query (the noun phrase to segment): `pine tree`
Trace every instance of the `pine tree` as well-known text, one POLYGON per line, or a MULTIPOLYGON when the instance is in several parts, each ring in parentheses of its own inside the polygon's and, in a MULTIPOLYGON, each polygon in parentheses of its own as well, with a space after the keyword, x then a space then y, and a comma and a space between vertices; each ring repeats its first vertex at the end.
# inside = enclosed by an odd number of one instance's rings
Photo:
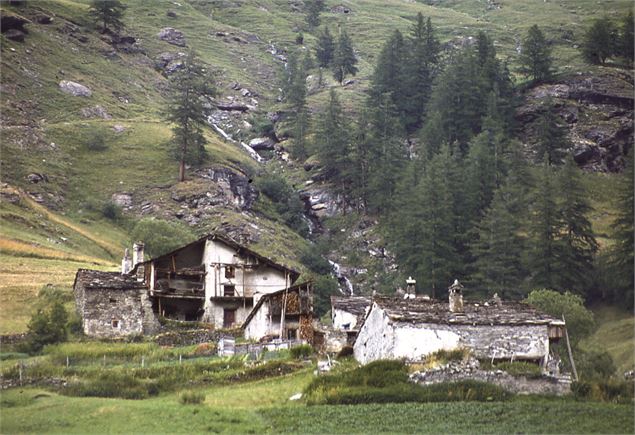
POLYGON ((565 128, 559 125, 560 118, 554 113, 552 100, 548 99, 543 106, 543 110, 536 124, 537 142, 536 157, 538 162, 544 162, 550 165, 557 165, 562 164, 566 152, 570 147, 570 145, 565 128))
POLYGON ((425 109, 429 102, 432 90, 432 82, 436 76, 439 60, 440 44, 435 34, 430 18, 425 21, 422 14, 418 13, 416 23, 412 26, 408 40, 407 54, 404 64, 404 79, 406 87, 409 91, 404 101, 406 118, 404 122, 409 132, 421 125, 425 109))
POLYGON ((328 68, 331 64, 333 57, 335 49, 335 45, 334 40, 327 26, 325 26, 318 36, 317 46, 315 47, 316 57, 319 66, 323 68, 328 68))
POLYGON ((327 108, 320 115, 318 119, 315 135, 315 148, 325 176, 332 180, 336 186, 340 186, 341 191, 346 189, 345 176, 349 167, 350 161, 350 156, 348 132, 348 127, 340 104, 334 89, 331 89, 327 108))
POLYGON ((334 53, 331 67, 332 69, 334 78, 341 84, 346 76, 349 74, 355 76, 358 70, 356 67, 357 61, 352 44, 352 42, 346 31, 343 28, 340 33, 334 53))
POLYGON ((194 52, 190 52, 183 63, 183 67, 171 77, 170 90, 170 96, 166 112, 166 120, 174 124, 172 128, 179 161, 179 181, 185 181, 185 163, 200 164, 206 157, 205 145, 206 141, 203 135, 203 127, 206 123, 206 111, 204 97, 214 96, 216 92, 210 74, 200 61, 194 52))
POLYGON ((588 202, 588 193, 584 187, 582 177, 578 168, 572 157, 569 157, 559 174, 557 188, 560 198, 558 206, 562 228, 560 238, 562 242, 562 251, 558 260, 560 272, 559 277, 559 288, 568 290, 578 293, 583 293, 588 286, 593 268, 593 258, 598 249, 598 245, 595 239, 591 224, 587 217, 592 208, 588 202))
POLYGON ((355 129, 352 142, 353 146, 351 153, 351 165, 349 169, 348 177, 351 181, 351 197, 359 201, 359 209, 366 210, 368 206, 370 192, 369 191, 369 180, 370 176, 372 139, 370 117, 368 109, 364 108, 361 113, 356 123, 355 129))
POLYGON ((623 174, 619 175, 617 194, 615 200, 617 211, 617 218, 614 223, 612 236, 614 243, 610 251, 611 264, 617 283, 615 301, 623 304, 632 309, 633 305, 633 293, 635 288, 634 277, 634 249, 634 180, 633 153, 631 149, 631 156, 626 156, 627 164, 623 174))
POLYGON ((539 288, 558 289, 559 276, 559 260, 562 250, 562 245, 559 237, 562 224, 558 210, 554 169, 547 166, 541 169, 541 176, 533 193, 532 206, 530 211, 529 226, 528 254, 526 260, 526 268, 530 273, 530 288, 539 288))
POLYGON ((543 33, 537 25, 533 25, 529 30, 522 44, 522 50, 519 61, 521 66, 520 72, 535 81, 539 82, 550 78, 552 64, 551 51, 545 38, 543 33))
POLYGON ((583 56, 589 63, 596 64, 604 64, 608 58, 612 56, 615 52, 617 34, 614 24, 606 17, 595 20, 585 34, 581 47, 583 56))
POLYGON ((89 14, 95 21, 101 25, 101 33, 106 33, 112 30, 118 33, 124 26, 121 20, 127 7, 128 6, 123 5, 120 0, 92 0, 89 10, 89 14))

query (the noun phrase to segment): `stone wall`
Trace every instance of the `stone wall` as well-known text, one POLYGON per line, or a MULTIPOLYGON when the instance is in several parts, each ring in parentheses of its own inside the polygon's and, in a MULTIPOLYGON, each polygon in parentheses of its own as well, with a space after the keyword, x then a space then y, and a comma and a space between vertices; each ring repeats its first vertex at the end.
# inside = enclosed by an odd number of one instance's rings
POLYGON ((446 382, 454 382, 468 380, 480 381, 495 384, 510 392, 517 394, 539 394, 562 395, 571 393, 571 379, 570 375, 532 377, 528 376, 513 376, 501 370, 481 370, 478 366, 478 360, 476 363, 464 364, 451 364, 426 371, 415 372, 410 375, 411 382, 423 385, 427 385, 446 382))
POLYGON ((143 315, 141 295, 142 289, 115 290, 99 289, 85 291, 85 301, 82 315, 84 332, 86 335, 106 338, 111 337, 119 337, 143 333, 143 315))

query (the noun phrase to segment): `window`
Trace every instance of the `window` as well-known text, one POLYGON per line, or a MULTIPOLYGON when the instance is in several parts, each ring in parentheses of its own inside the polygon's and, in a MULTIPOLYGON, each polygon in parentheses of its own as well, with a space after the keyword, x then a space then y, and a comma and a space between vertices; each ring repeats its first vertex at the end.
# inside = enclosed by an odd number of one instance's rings
POLYGON ((233 266, 226 266, 225 269, 225 278, 235 278, 235 267, 233 266))
POLYGON ((287 339, 292 340, 298 339, 297 338, 297 329, 287 329, 287 339))
POLYGON ((119 328, 119 321, 117 320, 112 320, 112 327, 115 328, 119 328))
POLYGON ((224 296, 226 297, 230 297, 235 296, 235 285, 224 285, 224 296))
POLYGON ((115 303, 117 302, 116 299, 112 298, 111 299, 110 297, 109 302, 114 304, 115 303))

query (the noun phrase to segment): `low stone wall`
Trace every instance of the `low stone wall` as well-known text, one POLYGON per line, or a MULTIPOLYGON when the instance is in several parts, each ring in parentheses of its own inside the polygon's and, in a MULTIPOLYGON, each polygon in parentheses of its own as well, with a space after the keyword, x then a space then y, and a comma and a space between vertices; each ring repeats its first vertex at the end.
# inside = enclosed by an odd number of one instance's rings
POLYGON ((205 343, 216 343, 220 338, 226 334, 221 332, 209 329, 192 329, 190 330, 172 330, 158 334, 152 337, 153 341, 162 346, 184 346, 205 343))
POLYGON ((21 333, 17 334, 14 334, 0 335, 0 347, 6 345, 13 345, 22 343, 26 341, 28 337, 27 333, 21 333))
POLYGON ((563 395, 571 393, 571 379, 570 375, 532 377, 528 376, 514 376, 501 370, 480 370, 478 361, 473 360, 465 362, 452 362, 447 365, 424 371, 413 372, 410 376, 410 381, 422 385, 469 380, 485 382, 497 385, 510 392, 517 394, 538 394, 563 395))

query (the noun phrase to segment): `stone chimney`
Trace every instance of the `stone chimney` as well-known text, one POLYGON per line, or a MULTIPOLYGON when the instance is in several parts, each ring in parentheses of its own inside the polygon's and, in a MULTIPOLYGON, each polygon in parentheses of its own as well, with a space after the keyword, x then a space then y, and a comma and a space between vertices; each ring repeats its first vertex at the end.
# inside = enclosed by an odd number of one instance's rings
POLYGON ((132 260, 130 257, 128 248, 126 248, 124 252, 124 256, 122 260, 122 275, 127 274, 129 273, 132 268, 132 260))
POLYGON ((415 292, 416 284, 416 280, 409 276, 409 277, 406 281, 406 285, 407 283, 405 298, 408 299, 414 299, 416 296, 416 290, 415 292))
MULTIPOLYGON (((133 269, 138 264, 144 262, 144 243, 140 241, 133 243, 133 252, 132 265, 133 269)), ((145 277, 145 270, 143 266, 139 266, 136 271, 137 281, 143 281, 145 277)))
POLYGON ((133 245, 133 254, 132 265, 133 267, 140 263, 144 262, 144 243, 140 241, 139 242, 135 242, 133 245))
POLYGON ((463 313, 463 298, 462 291, 464 287, 463 287, 456 278, 454 282, 448 289, 449 295, 449 310, 453 313, 463 313))

